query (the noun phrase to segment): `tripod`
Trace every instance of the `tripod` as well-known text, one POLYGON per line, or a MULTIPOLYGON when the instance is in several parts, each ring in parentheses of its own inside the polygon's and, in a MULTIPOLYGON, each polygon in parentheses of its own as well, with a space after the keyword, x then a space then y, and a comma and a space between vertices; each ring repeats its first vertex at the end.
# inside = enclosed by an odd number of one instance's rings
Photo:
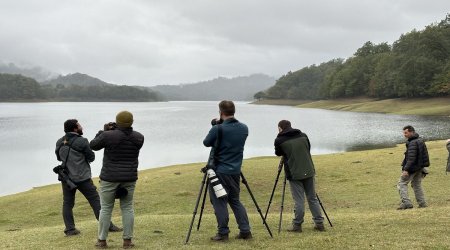
MULTIPOLYGON (((209 183, 206 179, 207 178, 207 174, 205 173, 202 180, 200 188, 199 193, 196 200, 196 204, 194 208, 193 215, 185 242, 185 244, 187 244, 190 238, 191 233, 197 212, 197 211, 202 194, 203 193, 203 200, 199 217, 199 220, 197 226, 197 232, 200 228, 200 226, 206 199, 209 183), (204 190, 204 194, 203 192, 203 188, 204 190)), ((260 216, 270 236, 273 237, 272 233, 266 221, 264 216, 263 216, 260 208, 249 186, 247 181, 242 172, 240 174, 242 183, 245 185, 251 197, 260 216)))
MULTIPOLYGON (((269 200, 265 215, 265 220, 267 217, 267 215, 271 205, 275 190, 276 189, 280 174, 283 168, 283 158, 281 158, 280 161, 278 168, 277 176, 276 177, 274 186, 269 200)), ((286 184, 286 176, 285 174, 284 179, 282 191, 282 197, 280 209, 280 215, 278 227, 278 232, 279 234, 281 230, 282 216, 283 211, 284 207, 284 203, 286 184)), ((325 215, 330 226, 330 227, 334 227, 333 226, 329 218, 321 201, 317 193, 316 192, 316 196, 321 207, 325 215)))

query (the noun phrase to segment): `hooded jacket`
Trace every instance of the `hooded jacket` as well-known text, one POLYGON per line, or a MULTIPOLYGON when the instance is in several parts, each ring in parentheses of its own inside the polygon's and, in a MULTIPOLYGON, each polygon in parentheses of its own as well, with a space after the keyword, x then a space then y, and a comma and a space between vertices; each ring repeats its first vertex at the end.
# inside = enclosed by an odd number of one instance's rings
POLYGON ((64 162, 61 164, 67 168, 69 177, 73 182, 78 183, 85 181, 91 178, 91 169, 89 163, 95 161, 95 156, 94 152, 90 148, 88 140, 77 134, 78 133, 70 132, 61 138, 56 142, 56 147, 55 152, 58 160, 64 162), (69 144, 71 148, 69 153, 69 144))
POLYGON ((279 133, 274 143, 275 147, 275 154, 278 156, 284 156, 284 167, 286 176, 288 180, 301 180, 315 176, 315 171, 314 166, 310 152, 310 143, 308 138, 306 134, 297 129, 290 128, 286 129, 279 133))

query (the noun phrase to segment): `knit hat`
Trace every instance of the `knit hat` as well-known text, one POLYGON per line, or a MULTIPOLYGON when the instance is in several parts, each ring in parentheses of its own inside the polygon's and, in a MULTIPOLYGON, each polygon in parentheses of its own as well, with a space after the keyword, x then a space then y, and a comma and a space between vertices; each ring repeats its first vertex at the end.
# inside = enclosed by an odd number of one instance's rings
POLYGON ((128 111, 120 111, 116 116, 116 123, 118 127, 126 128, 131 126, 133 123, 133 114, 128 111))

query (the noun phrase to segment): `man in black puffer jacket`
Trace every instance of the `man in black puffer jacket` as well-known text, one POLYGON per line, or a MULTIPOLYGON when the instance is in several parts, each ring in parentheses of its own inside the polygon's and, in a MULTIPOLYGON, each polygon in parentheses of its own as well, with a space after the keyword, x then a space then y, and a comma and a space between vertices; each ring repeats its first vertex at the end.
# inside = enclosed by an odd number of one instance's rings
POLYGON ((134 219, 133 196, 138 174, 137 169, 139 152, 144 142, 144 137, 141 133, 134 131, 131 126, 133 122, 133 115, 127 111, 117 113, 116 120, 117 129, 111 124, 105 124, 104 131, 100 131, 90 143, 92 150, 99 150, 104 149, 103 165, 100 176, 100 195, 101 207, 99 223, 98 239, 96 246, 103 249, 107 246, 106 241, 108 234, 107 225, 110 220, 115 200, 117 194, 120 199, 120 205, 122 213, 123 229, 123 248, 129 248, 135 246, 132 242, 134 219))
POLYGON ((427 205, 421 184, 422 180, 428 172, 428 167, 430 164, 427 148, 424 142, 415 131, 413 127, 408 125, 403 128, 404 137, 407 138, 405 156, 402 165, 402 174, 397 185, 401 199, 401 203, 398 209, 400 210, 414 208, 408 195, 408 185, 410 181, 415 194, 415 196, 420 208, 428 207, 427 205))

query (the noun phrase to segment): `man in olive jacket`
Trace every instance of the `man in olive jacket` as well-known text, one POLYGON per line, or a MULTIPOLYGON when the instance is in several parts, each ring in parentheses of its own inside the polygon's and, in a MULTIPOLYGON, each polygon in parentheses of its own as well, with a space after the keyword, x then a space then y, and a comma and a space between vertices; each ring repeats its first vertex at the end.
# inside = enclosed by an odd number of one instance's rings
MULTIPOLYGON (((78 235, 80 232, 75 226, 73 213, 73 209, 75 202, 75 194, 78 189, 85 197, 88 201, 92 209, 97 220, 99 219, 100 205, 100 199, 95 186, 91 178, 91 173, 90 162, 93 162, 95 158, 95 154, 90 148, 88 140, 82 137, 83 133, 83 129, 79 122, 75 119, 70 119, 64 122, 64 130, 66 134, 56 142, 56 149, 55 151, 58 161, 62 161, 62 165, 67 169, 67 173, 71 181, 77 185, 77 189, 70 189, 66 183, 62 182, 63 200, 63 217, 65 225, 64 233, 68 236, 78 235)), ((114 232, 121 231, 121 229, 117 227, 111 222, 109 225, 109 231, 114 232)))
POLYGON ((116 119, 116 124, 109 123, 104 126, 104 131, 100 131, 90 143, 92 150, 99 150, 104 149, 103 164, 100 175, 100 196, 101 208, 99 222, 97 247, 102 248, 107 248, 106 240, 108 235, 108 222, 111 218, 116 196, 120 196, 120 203, 123 225, 123 248, 129 248, 135 246, 132 242, 133 235, 134 219, 133 197, 136 183, 138 176, 138 159, 140 150, 144 142, 144 135, 132 129, 133 119, 133 115, 127 111, 122 111, 117 114, 116 119))
POLYGON ((287 231, 294 232, 302 232, 302 228, 301 226, 304 221, 304 215, 305 211, 304 207, 305 193, 315 225, 314 229, 320 231, 325 231, 320 205, 316 196, 314 180, 315 172, 314 166, 310 152, 310 143, 307 135, 301 132, 300 130, 292 128, 289 120, 283 120, 278 123, 279 134, 275 140, 275 154, 278 156, 283 156, 285 173, 286 177, 289 181, 292 195, 295 202, 295 216, 292 222, 292 226, 287 231))
POLYGON ((405 155, 402 164, 402 174, 399 180, 397 187, 398 188, 401 200, 401 205, 396 209, 401 210, 414 208, 408 195, 408 185, 410 182, 415 194, 416 199, 419 205, 419 208, 423 208, 428 206, 426 202, 423 189, 421 184, 423 179, 428 172, 428 167, 430 164, 427 148, 424 142, 415 131, 413 127, 408 125, 403 128, 404 137, 407 138, 405 155))

